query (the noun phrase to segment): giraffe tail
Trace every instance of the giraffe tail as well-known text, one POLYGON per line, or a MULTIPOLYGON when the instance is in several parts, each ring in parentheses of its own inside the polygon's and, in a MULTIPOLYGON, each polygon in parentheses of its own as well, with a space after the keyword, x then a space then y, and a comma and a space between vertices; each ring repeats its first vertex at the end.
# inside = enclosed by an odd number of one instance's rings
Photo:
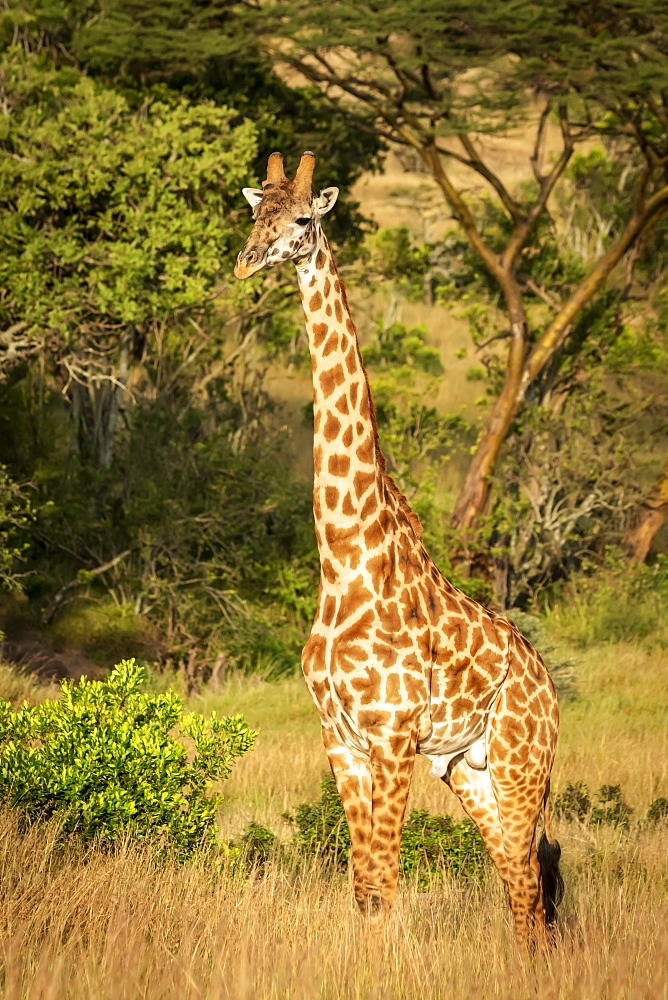
POLYGON ((541 879, 544 911, 547 927, 554 926, 557 920, 557 908, 563 898, 564 890, 564 881, 559 868, 559 863, 561 855, 561 848, 557 840, 552 837, 550 826, 550 784, 548 780, 543 802, 544 818, 544 832, 541 837, 538 847, 538 857, 541 879))

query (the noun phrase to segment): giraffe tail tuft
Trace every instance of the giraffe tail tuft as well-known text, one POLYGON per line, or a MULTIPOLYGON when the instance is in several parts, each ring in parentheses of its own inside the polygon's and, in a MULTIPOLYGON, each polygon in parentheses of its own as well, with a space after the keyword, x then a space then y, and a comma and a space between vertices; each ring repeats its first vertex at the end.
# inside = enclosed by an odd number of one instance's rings
POLYGON ((544 799, 544 817, 545 831, 542 835, 538 847, 538 859, 540 868, 544 909, 547 927, 556 925, 557 918, 557 908, 564 896, 564 881, 559 868, 559 863, 561 855, 561 848, 557 840, 552 837, 550 827, 550 818, 549 801, 550 789, 548 784, 544 799))

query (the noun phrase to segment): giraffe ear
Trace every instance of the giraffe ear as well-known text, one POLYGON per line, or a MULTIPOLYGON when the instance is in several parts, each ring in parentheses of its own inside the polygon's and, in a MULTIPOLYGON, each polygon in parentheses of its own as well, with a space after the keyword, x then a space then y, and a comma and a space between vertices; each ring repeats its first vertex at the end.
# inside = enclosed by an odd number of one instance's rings
POLYGON ((253 209, 261 202, 263 196, 263 192, 261 189, 243 188, 242 193, 245 198, 253 209))
POLYGON ((321 191, 313 200, 313 205, 319 217, 322 216, 331 210, 336 202, 339 192, 338 187, 329 187, 321 191))

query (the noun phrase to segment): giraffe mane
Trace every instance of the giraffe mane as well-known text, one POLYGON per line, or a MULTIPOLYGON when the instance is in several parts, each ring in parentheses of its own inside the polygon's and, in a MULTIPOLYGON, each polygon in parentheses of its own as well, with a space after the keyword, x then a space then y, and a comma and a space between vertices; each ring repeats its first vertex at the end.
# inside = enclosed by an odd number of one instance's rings
MULTIPOLYGON (((376 461, 387 489, 397 502, 399 507, 406 516, 417 538, 421 539, 423 530, 419 517, 411 507, 408 501, 386 469, 386 460, 380 446, 375 405, 371 392, 366 368, 360 356, 360 362, 366 384, 370 406, 370 416, 373 429, 376 461)), ((343 304, 349 316, 351 316, 345 283, 341 280, 339 275, 343 304)), ((335 270, 338 276, 338 269, 334 261, 335 270)))

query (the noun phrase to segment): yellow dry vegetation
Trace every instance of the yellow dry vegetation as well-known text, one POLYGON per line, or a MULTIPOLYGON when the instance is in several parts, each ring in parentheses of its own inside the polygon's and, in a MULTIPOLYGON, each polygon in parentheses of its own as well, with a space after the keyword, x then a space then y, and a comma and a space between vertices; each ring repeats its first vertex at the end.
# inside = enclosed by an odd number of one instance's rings
MULTIPOLYGON (((517 955, 500 884, 492 872, 480 888, 445 880, 426 893, 405 885, 396 917, 383 926, 367 929, 354 911, 347 877, 328 878, 316 860, 295 869, 270 865, 264 875, 236 876, 223 860, 209 856, 185 865, 158 861, 150 852, 127 844, 111 854, 58 845, 57 827, 43 823, 21 834, 11 813, 0 817, 0 951, 2 995, 7 1000, 105 1000, 225 998, 232 1000, 358 1000, 469 1000, 473 998, 573 1000, 659 1000, 668 995, 668 827, 640 823, 652 798, 668 794, 668 651, 606 644, 577 654, 577 696, 563 705, 561 741, 555 775, 556 791, 570 781, 585 780, 593 791, 602 783, 619 784, 635 811, 630 831, 557 821, 567 888, 558 943, 551 952, 530 958, 517 955)), ((220 692, 193 699, 195 709, 244 712, 261 734, 256 750, 240 761, 226 788, 220 827, 224 836, 236 835, 251 818, 288 835, 282 812, 315 797, 324 766, 315 711, 299 678, 277 683, 230 679, 220 692)), ((411 805, 442 812, 453 803, 442 784, 429 777, 423 760, 417 770, 411 805)))

